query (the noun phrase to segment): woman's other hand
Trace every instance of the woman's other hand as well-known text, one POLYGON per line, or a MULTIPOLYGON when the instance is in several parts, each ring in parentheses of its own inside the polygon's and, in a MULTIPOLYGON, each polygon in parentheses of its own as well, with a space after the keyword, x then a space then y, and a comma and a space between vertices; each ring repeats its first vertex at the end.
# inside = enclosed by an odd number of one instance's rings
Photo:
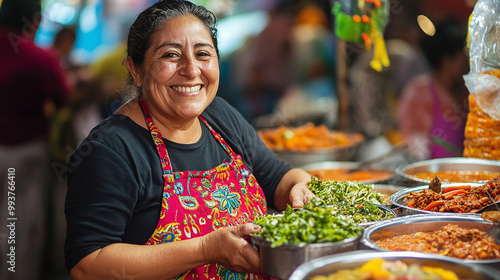
POLYGON ((246 236, 260 231, 261 227, 251 223, 247 223, 242 225, 222 228, 215 231, 202 237, 203 254, 207 263, 218 263, 236 272, 259 273, 260 269, 259 254, 244 238, 246 236))
POLYGON ((274 197, 274 206, 278 211, 282 211, 286 209, 287 205, 290 205, 295 208, 300 208, 315 195, 309 190, 308 185, 311 179, 311 175, 305 171, 298 168, 294 168, 287 172, 283 177, 277 187, 274 197))
POLYGON ((301 208, 305 205, 304 204, 311 200, 315 195, 310 191, 307 184, 309 182, 300 182, 292 187, 291 191, 290 189, 289 199, 291 202, 291 206, 294 208, 301 208))

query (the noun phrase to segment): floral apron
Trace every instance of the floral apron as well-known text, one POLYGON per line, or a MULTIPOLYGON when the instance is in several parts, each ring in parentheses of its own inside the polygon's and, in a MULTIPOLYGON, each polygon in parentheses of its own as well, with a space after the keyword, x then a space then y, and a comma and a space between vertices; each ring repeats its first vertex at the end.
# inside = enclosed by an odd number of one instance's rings
MULTIPOLYGON (((240 225, 254 220, 258 217, 267 214, 267 205, 264 194, 253 175, 242 161, 240 155, 235 154, 219 134, 215 132, 205 119, 199 115, 200 120, 206 125, 231 158, 229 163, 225 162, 211 170, 203 171, 191 171, 173 172, 170 160, 160 132, 155 125, 145 102, 141 96, 140 105, 160 158, 163 171, 164 183, 161 214, 156 229, 145 245, 152 245, 183 240, 202 236, 223 227, 240 225)), ((261 279, 268 278, 260 275, 236 273, 219 264, 209 264, 191 270, 176 277, 176 279, 261 279)))

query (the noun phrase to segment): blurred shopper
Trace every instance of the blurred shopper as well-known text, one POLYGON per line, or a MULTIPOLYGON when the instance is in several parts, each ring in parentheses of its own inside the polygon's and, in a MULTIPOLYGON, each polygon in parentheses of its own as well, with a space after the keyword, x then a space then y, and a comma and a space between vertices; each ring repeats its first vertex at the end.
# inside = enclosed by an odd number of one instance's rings
POLYGON ((417 160, 435 158, 461 156, 463 152, 463 147, 465 123, 468 109, 467 102, 467 94, 462 76, 467 73, 467 57, 464 51, 467 27, 454 18, 444 20, 437 25, 434 36, 424 36, 420 43, 421 49, 426 58, 431 70, 410 80, 403 92, 398 104, 398 118, 399 126, 402 136, 409 145, 413 157, 417 160))
POLYGON ((49 130, 49 121, 46 108, 57 108, 64 103, 68 90, 65 80, 58 63, 50 54, 35 45, 34 38, 41 19, 41 11, 40 0, 4 0, 0 8, 0 95, 2 99, 0 103, 0 169, 1 187, 0 218, 4 223, 0 229, 0 279, 40 279, 42 254, 45 233, 47 201, 47 177, 50 171, 48 152, 46 147, 49 130), (10 227, 5 226, 6 221, 10 227))
POLYGON ((326 125, 333 128, 336 122, 338 103, 336 93, 334 47, 334 38, 329 28, 330 23, 326 14, 318 5, 308 3, 298 7, 291 36, 292 52, 292 67, 294 71, 292 79, 275 105, 272 113, 254 119, 253 124, 255 128, 285 125, 300 125, 310 122, 326 125))
POLYGON ((295 15, 295 9, 292 1, 279 1, 279 3, 269 11, 268 22, 263 31, 254 37, 249 39, 244 49, 239 50, 240 55, 234 63, 236 65, 234 82, 237 86, 236 90, 242 92, 241 104, 236 108, 250 121, 260 116, 272 113, 278 101, 292 82, 294 77, 293 58, 292 39, 295 15))
POLYGON ((61 67, 65 70, 71 69, 75 65, 71 58, 70 54, 73 49, 76 39, 76 32, 74 28, 68 26, 64 26, 56 32, 54 37, 53 42, 49 50, 60 62, 61 67))

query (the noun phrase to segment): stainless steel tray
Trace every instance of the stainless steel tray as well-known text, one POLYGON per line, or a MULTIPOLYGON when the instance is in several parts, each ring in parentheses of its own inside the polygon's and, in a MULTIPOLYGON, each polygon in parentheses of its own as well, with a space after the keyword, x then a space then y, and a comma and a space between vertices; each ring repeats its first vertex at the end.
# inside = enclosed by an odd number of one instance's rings
POLYGON ((252 236, 252 242, 259 252, 261 265, 265 274, 274 278, 281 279, 288 279, 294 270, 300 265, 313 259, 329 255, 356 250, 362 236, 361 234, 360 236, 348 238, 340 242, 328 243, 319 243, 304 245, 297 245, 285 244, 274 248, 270 247, 272 243, 260 237, 252 236))
POLYGON ((407 264, 415 264, 438 267, 455 272, 460 279, 489 280, 500 280, 500 273, 492 268, 481 266, 477 264, 465 263, 460 260, 434 255, 412 252, 386 252, 366 250, 356 251, 338 254, 315 259, 305 263, 297 268, 293 273, 289 279, 292 280, 304 280, 309 279, 314 276, 325 276, 335 272, 341 269, 353 269, 358 268, 368 261, 375 258, 381 258, 393 261, 400 260, 407 264))
MULTIPOLYGON (((371 249, 379 251, 388 251, 377 246, 375 241, 384 238, 396 236, 404 234, 410 234, 421 231, 424 232, 437 230, 446 225, 451 223, 467 229, 475 228, 492 235, 494 230, 493 224, 476 216, 467 216, 455 214, 439 215, 430 215, 423 214, 419 215, 415 215, 399 217, 378 223, 364 230, 360 246, 363 249, 371 249)), ((482 265, 486 265, 500 270, 500 259, 486 260, 465 260, 449 257, 445 258, 455 259, 465 263, 482 265)), ((429 256, 434 254, 425 254, 429 256)))
POLYGON ((426 160, 402 166, 396 167, 396 174, 406 180, 405 185, 410 186, 420 185, 424 183, 429 184, 431 180, 425 180, 411 176, 413 174, 421 172, 428 172, 447 171, 460 170, 485 171, 500 172, 500 161, 481 159, 455 157, 457 158, 445 158, 426 160))
POLYGON ((356 159, 359 150, 362 143, 361 141, 350 146, 343 147, 327 148, 318 148, 307 151, 298 151, 282 149, 278 150, 277 149, 273 150, 277 157, 289 163, 294 167, 300 167, 306 164, 327 161, 352 161, 356 159))
MULTIPOLYGON (((399 210, 399 216, 413 215, 418 214, 422 214, 443 215, 449 214, 451 213, 442 212, 428 211, 414 208, 407 206, 403 200, 405 196, 412 192, 418 192, 428 188, 428 185, 420 186, 409 188, 403 189, 391 195, 390 200, 392 206, 399 210)), ((470 185, 473 187, 484 185, 480 183, 443 183, 442 188, 450 186, 455 186, 470 185)), ((459 215, 474 215, 474 213, 464 213, 458 214, 459 215)))
MULTIPOLYGON (((330 161, 322 161, 305 164, 299 167, 307 171, 313 170, 330 169, 354 169, 359 167, 360 163, 352 161, 330 161)), ((394 174, 392 176, 382 180, 363 180, 358 182, 369 184, 382 183, 391 181, 396 175, 393 170, 389 170, 382 168, 373 170, 378 170, 386 172, 390 172, 394 174)))

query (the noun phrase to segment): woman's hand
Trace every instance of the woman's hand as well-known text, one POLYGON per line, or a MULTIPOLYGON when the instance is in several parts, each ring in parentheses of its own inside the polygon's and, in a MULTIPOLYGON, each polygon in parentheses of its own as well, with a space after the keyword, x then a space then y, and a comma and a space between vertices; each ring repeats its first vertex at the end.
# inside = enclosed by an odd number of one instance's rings
POLYGON ((256 273, 260 272, 259 253, 243 238, 246 236, 260 231, 261 227, 251 223, 247 223, 242 225, 222 228, 202 237, 201 243, 203 248, 203 254, 207 263, 218 263, 236 272, 256 273))
POLYGON ((311 200, 315 195, 310 191, 307 185, 307 182, 300 182, 292 187, 291 191, 290 189, 289 199, 291 202, 291 206, 294 208, 301 208, 305 205, 304 204, 311 200))
POLYGON ((314 196, 307 186, 311 179, 311 175, 302 169, 294 168, 289 171, 284 175, 279 184, 275 192, 274 199, 274 206, 278 211, 282 211, 286 209, 287 205, 291 204, 290 205, 295 208, 300 208, 314 196))

